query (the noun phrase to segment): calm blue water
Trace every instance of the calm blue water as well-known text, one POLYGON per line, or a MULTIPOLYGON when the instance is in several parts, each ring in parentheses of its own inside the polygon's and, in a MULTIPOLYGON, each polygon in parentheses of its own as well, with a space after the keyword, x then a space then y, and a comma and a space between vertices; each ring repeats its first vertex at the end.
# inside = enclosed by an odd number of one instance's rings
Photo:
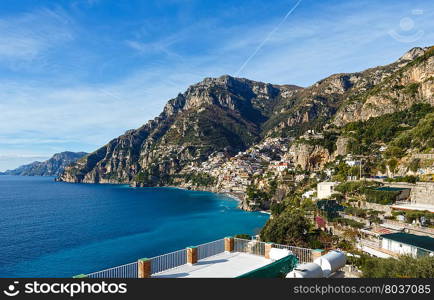
POLYGON ((150 257, 197 244, 240 233, 256 233, 269 217, 265 214, 244 212, 236 208, 237 202, 225 196, 204 192, 197 192, 166 188, 131 188, 121 185, 98 185, 55 183, 53 178, 39 177, 0 176, 0 277, 68 277, 78 274, 91 272, 131 262, 143 257, 150 257))

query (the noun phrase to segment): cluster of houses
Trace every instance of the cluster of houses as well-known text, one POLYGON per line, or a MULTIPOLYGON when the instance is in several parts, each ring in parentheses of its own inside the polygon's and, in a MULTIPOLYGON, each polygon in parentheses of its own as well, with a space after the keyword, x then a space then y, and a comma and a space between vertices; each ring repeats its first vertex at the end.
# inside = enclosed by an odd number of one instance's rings
MULTIPOLYGON (((349 216, 344 217, 355 219, 366 224, 366 227, 358 230, 360 234, 356 245, 358 249, 372 256, 383 258, 397 257, 401 255, 409 255, 415 257, 426 255, 434 256, 434 229, 430 228, 424 228, 403 222, 405 218, 395 221, 389 221, 385 219, 383 214, 383 223, 379 224, 371 224, 371 222, 362 218, 358 218, 349 216)), ((302 197, 309 198, 314 198, 319 200, 331 198, 335 191, 338 182, 321 182, 317 184, 317 189, 305 192, 302 197)), ((377 188, 380 190, 393 191, 398 192, 395 201, 397 202, 410 198, 410 189, 406 188, 386 187, 377 188)), ((389 214, 395 208, 394 204, 390 205, 376 205, 376 209, 383 209, 383 213, 387 211, 389 214)))
POLYGON ((247 188, 252 182, 253 178, 269 173, 276 175, 280 175, 294 167, 288 152, 289 139, 279 138, 267 138, 263 142, 252 147, 232 157, 227 157, 225 153, 221 152, 215 153, 205 162, 198 166, 190 166, 185 169, 186 172, 194 171, 192 172, 206 173, 217 179, 216 187, 219 191, 224 192, 240 193, 245 192, 247 188))

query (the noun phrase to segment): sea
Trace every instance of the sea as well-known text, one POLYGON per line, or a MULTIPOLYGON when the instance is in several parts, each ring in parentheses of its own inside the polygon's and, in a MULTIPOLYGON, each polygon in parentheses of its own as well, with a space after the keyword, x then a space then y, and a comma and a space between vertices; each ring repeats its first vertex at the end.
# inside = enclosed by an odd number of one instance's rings
POLYGON ((248 212, 239 210, 237 201, 227 195, 173 188, 134 188, 124 185, 78 184, 55 182, 53 177, 8 176, 4 175, 0 177, 0 277, 71 277, 78 274, 85 274, 136 261, 141 258, 147 258, 237 234, 257 234, 270 216, 259 212, 248 212))

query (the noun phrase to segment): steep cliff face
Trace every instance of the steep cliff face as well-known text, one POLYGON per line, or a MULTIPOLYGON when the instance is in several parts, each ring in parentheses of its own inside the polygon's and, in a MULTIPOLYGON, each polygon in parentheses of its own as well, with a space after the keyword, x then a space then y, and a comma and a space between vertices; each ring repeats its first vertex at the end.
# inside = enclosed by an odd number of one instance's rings
POLYGON ((62 173, 65 167, 75 162, 79 159, 86 155, 88 153, 82 152, 77 153, 73 152, 61 152, 63 153, 58 153, 48 160, 43 162, 39 162, 37 161, 30 164, 21 166, 18 168, 13 170, 9 170, 3 173, 6 175, 35 176, 57 176, 62 173))
POLYGON ((170 180, 170 176, 178 172, 188 163, 199 163, 207 159, 210 154, 216 151, 224 151, 232 155, 247 148, 259 141, 262 124, 268 119, 276 104, 282 98, 301 88, 294 86, 278 86, 225 76, 218 78, 207 78, 203 81, 188 88, 186 92, 169 101, 160 115, 137 130, 131 130, 66 169, 64 173, 59 177, 60 181, 94 183, 133 183, 137 185, 158 185, 167 184, 170 180))
POLYGON ((289 150, 293 155, 294 165, 302 168, 303 170, 314 171, 322 169, 325 164, 330 160, 330 154, 328 150, 323 147, 319 145, 313 145, 302 143, 294 143, 289 150))
POLYGON ((337 138, 336 145, 336 149, 333 153, 332 155, 332 159, 334 159, 339 156, 343 156, 347 155, 348 151, 348 143, 350 142, 348 137, 341 136, 337 138))
POLYGON ((298 90, 290 96, 281 100, 276 107, 273 115, 264 125, 265 135, 270 136, 296 136, 301 134, 308 129, 322 130, 324 125, 328 124, 334 117, 336 125, 341 125, 351 120, 351 115, 354 109, 350 109, 354 101, 373 89, 409 61, 399 63, 397 62, 386 66, 382 66, 355 73, 349 73, 335 74, 322 80, 307 88, 298 90), (340 113, 347 110, 352 111, 346 114, 340 113))
POLYGON ((407 53, 396 63, 390 65, 388 73, 381 76, 383 79, 378 82, 374 87, 355 97, 349 98, 345 100, 334 118, 334 124, 341 126, 347 123, 356 121, 363 120, 406 109, 416 103, 428 103, 434 106, 434 47, 429 48, 417 48, 413 49, 407 53))

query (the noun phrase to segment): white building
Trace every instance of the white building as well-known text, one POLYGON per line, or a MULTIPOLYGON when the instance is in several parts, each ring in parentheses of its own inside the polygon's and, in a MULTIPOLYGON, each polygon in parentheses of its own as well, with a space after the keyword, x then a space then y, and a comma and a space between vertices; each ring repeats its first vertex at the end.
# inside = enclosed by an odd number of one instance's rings
POLYGON ((328 177, 331 177, 333 175, 334 171, 333 169, 328 169, 324 170, 324 171, 328 177))
POLYGON ((338 182, 319 182, 317 186, 317 198, 320 199, 324 199, 328 198, 334 193, 334 189, 338 182))
POLYGON ((380 239, 381 241, 381 248, 395 253, 401 255, 410 255, 414 257, 417 257, 425 255, 433 255, 434 251, 434 238, 427 236, 422 236, 404 233, 398 232, 400 233, 393 233, 389 234, 381 235, 380 239))
POLYGON ((357 160, 346 160, 346 164, 351 167, 356 166, 357 166, 361 165, 361 161, 357 160))
POLYGON ((306 198, 304 199, 310 198, 315 194, 315 190, 309 190, 302 194, 302 198, 306 198))
POLYGON ((286 162, 280 162, 277 166, 277 168, 276 166, 277 171, 282 172, 286 170, 287 168, 288 170, 288 163, 286 162))

